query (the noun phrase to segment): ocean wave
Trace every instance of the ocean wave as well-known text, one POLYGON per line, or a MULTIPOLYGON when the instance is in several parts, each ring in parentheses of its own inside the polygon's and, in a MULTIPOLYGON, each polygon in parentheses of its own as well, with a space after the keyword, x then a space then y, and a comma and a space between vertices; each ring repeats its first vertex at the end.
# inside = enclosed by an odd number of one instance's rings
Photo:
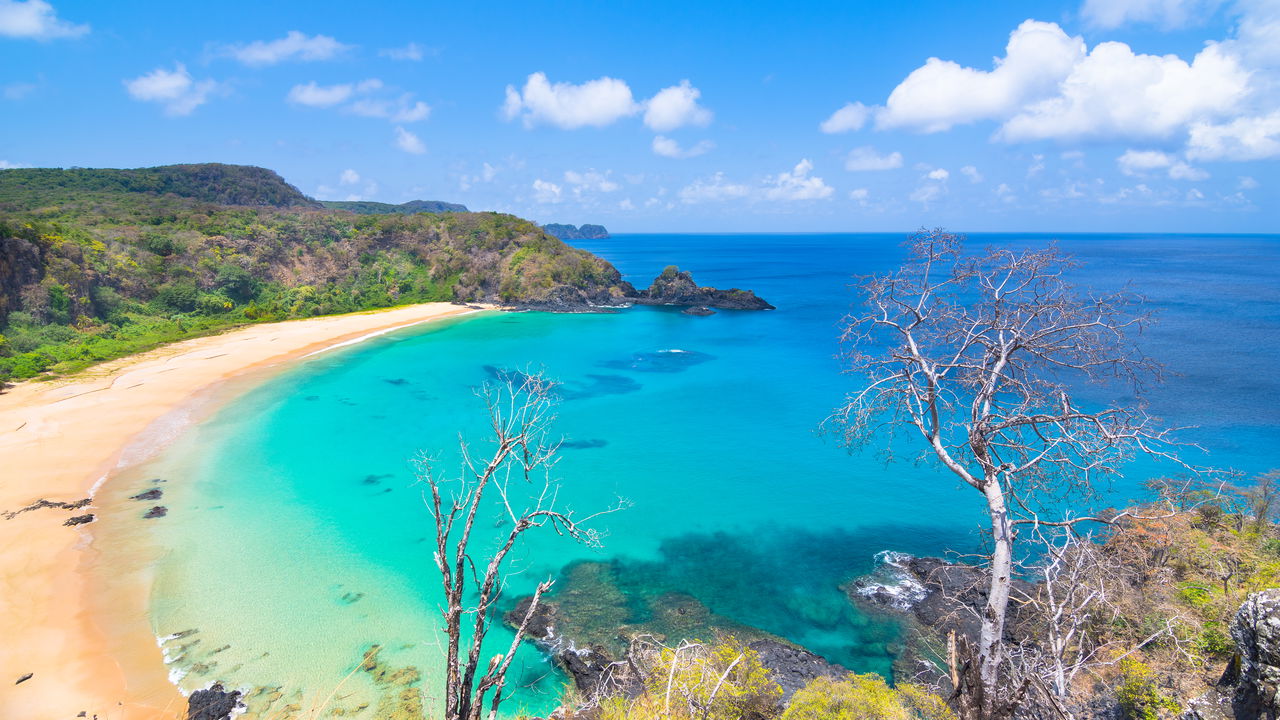
POLYGON ((912 555, 896 551, 886 550, 875 554, 877 567, 871 574, 861 579, 855 584, 854 591, 857 595, 900 610, 909 610, 928 596, 928 591, 920 581, 908 569, 910 561, 914 559, 912 555))

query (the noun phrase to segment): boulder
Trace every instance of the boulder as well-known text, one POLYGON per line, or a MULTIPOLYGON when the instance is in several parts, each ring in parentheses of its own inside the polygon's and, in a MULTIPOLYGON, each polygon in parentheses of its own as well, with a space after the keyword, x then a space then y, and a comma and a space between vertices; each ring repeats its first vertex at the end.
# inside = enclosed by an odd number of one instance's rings
POLYGON ((234 712, 242 707, 239 701, 241 695, 239 691, 228 691, 220 684, 215 684, 209 688, 193 692, 188 699, 187 720, 229 720, 234 712))
POLYGON ((1238 680, 1233 704, 1237 718, 1262 718, 1274 720, 1280 716, 1280 611, 1280 588, 1273 588, 1253 594, 1246 600, 1238 611, 1231 628, 1231 635, 1236 644, 1238 656, 1236 668, 1238 680))

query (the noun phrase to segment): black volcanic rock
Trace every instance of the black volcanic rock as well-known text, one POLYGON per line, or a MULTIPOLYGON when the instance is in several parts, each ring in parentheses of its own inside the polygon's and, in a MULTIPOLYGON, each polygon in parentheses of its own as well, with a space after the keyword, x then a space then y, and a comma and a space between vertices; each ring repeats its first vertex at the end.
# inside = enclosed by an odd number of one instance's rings
POLYGON ((143 517, 146 519, 150 519, 163 517, 167 515, 167 508, 163 506, 154 506, 145 513, 143 517))
POLYGON ((681 311, 685 314, 695 316, 709 316, 715 314, 715 311, 705 306, 693 306, 681 311))
POLYGON ((843 667, 828 662, 819 656, 805 649, 768 639, 751 642, 748 647, 756 653, 760 661, 770 676, 783 690, 783 705, 789 703, 794 693, 818 677, 842 678, 850 672, 843 667))
POLYGON ((697 286, 690 273, 681 271, 675 265, 666 267, 655 279, 649 288, 641 292, 635 300, 636 304, 682 306, 741 310, 771 310, 776 308, 756 295, 753 291, 734 288, 726 290, 697 286))
POLYGON ((226 691, 221 684, 215 684, 209 688, 193 692, 188 699, 187 720, 229 720, 233 712, 241 707, 239 700, 241 693, 237 691, 226 691))
POLYGON ((163 494, 162 490, 158 488, 153 488, 131 497, 131 499, 138 500, 155 500, 161 498, 163 494))

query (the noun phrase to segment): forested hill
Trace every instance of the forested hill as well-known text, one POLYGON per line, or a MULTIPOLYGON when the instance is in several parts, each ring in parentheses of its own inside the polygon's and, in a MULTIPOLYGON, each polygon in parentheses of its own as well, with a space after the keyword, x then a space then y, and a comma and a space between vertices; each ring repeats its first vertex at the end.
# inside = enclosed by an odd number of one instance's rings
POLYGON ((141 193, 160 195, 168 194, 205 202, 232 205, 287 207, 320 207, 319 203, 306 196, 273 171, 258 167, 209 163, 130 169, 97 169, 83 168, 61 169, 33 168, 0 171, 0 207, 7 210, 36 208, 43 203, 56 203, 104 194, 141 193))
POLYGON ((135 170, 47 169, 0 170, 0 379, 32 377, 45 371, 63 372, 182 338, 248 322, 310 316, 426 301, 492 301, 521 304, 570 305, 613 303, 636 292, 608 262, 548 235, 532 222, 497 213, 358 214, 322 207, 267 169, 226 165, 183 165, 135 170))
POLYGON ((346 210, 359 214, 411 214, 423 212, 439 213, 446 212, 468 212, 468 208, 464 205, 440 201, 415 200, 400 204, 395 204, 367 201, 320 201, 323 206, 332 209, 346 210))

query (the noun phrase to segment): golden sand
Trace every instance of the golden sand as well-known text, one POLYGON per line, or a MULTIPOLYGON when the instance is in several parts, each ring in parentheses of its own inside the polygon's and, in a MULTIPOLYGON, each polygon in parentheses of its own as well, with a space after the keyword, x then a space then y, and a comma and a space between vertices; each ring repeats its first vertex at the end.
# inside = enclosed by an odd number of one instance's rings
MULTIPOLYGON (((184 341, 132 357, 106 363, 67 380, 23 383, 0 395, 0 511, 14 511, 41 500, 72 503, 91 496, 96 485, 116 469, 125 448, 153 422, 226 380, 373 334, 471 311, 449 303, 430 303, 381 311, 250 326, 219 335, 184 341)), ((105 719, 177 718, 185 715, 185 702, 169 679, 146 613, 149 588, 144 584, 112 590, 112 597, 99 596, 103 584, 90 582, 91 573, 111 572, 96 564, 92 543, 93 523, 70 527, 62 524, 70 517, 96 511, 92 505, 79 511, 43 507, 0 520, 0 719, 13 720, 84 717, 105 719)))

